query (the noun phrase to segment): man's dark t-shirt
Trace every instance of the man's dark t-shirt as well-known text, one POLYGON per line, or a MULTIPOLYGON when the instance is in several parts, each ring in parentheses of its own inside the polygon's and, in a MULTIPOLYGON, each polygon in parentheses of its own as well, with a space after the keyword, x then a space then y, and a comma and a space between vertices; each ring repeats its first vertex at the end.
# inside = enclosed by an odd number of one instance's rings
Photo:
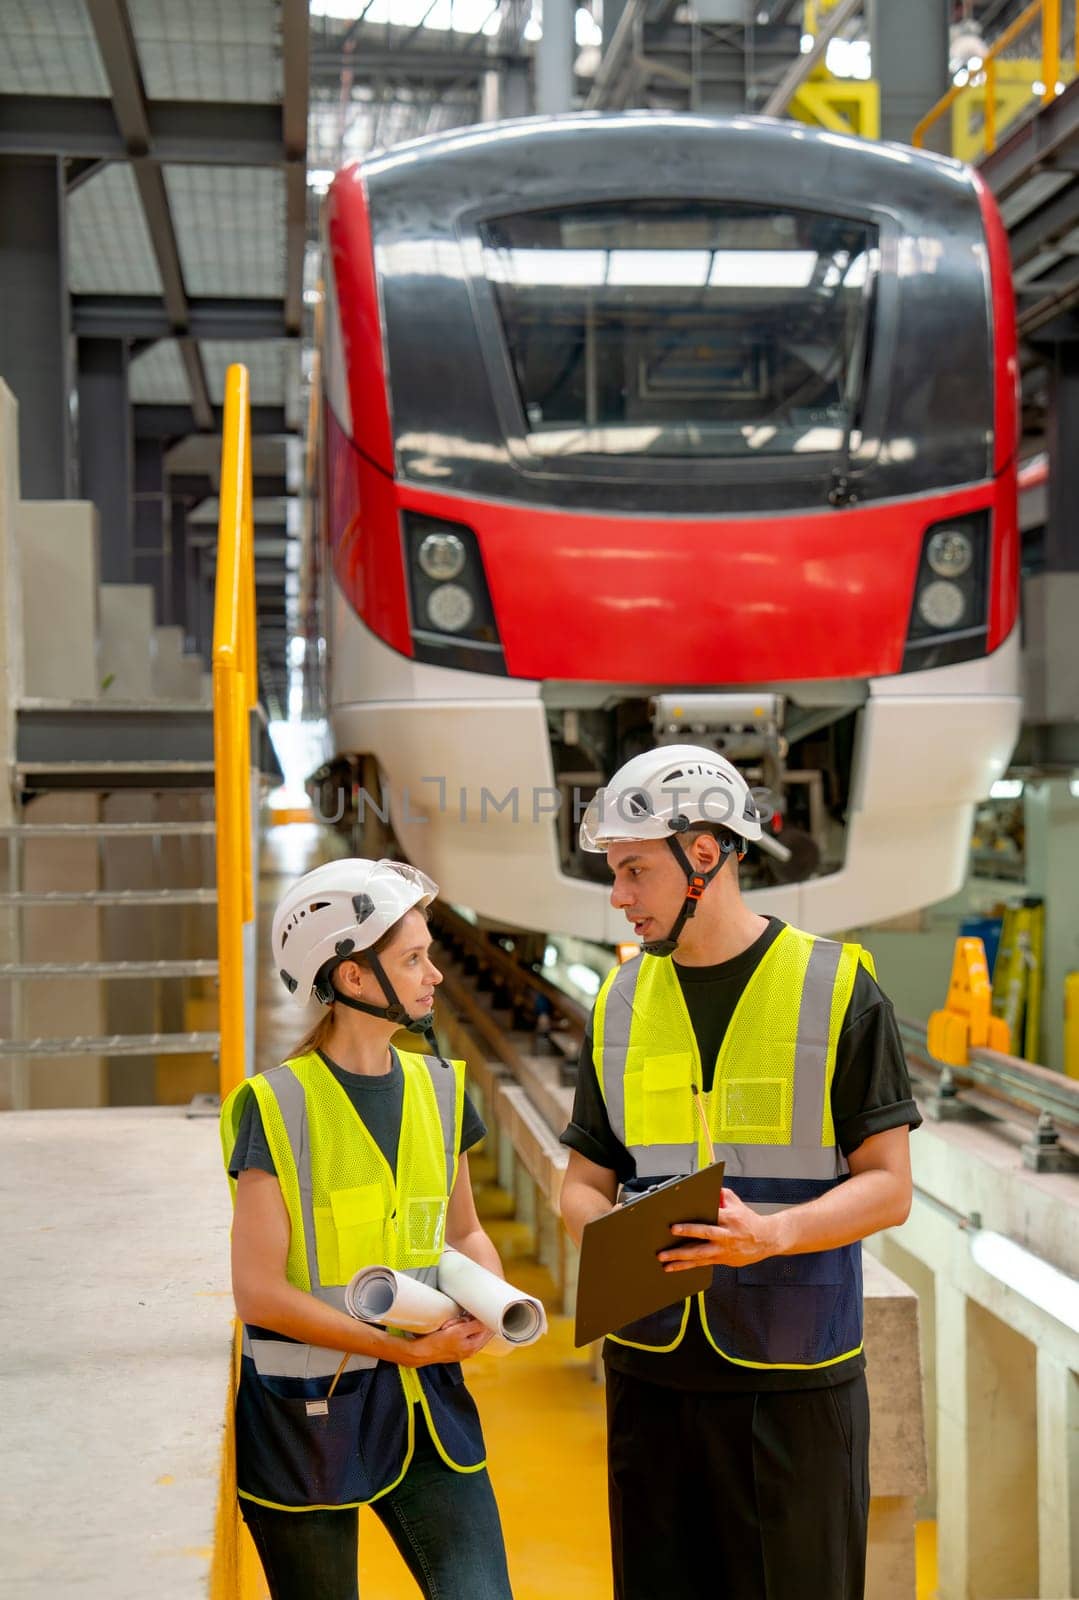
MULTIPOLYGON (((860 965, 840 1032, 831 1100, 837 1143, 847 1157, 869 1136, 900 1126, 918 1127, 922 1120, 913 1099, 907 1066, 891 1004, 867 971, 860 965)), ((603 1356, 610 1366, 633 1377, 683 1389, 732 1390, 793 1389, 825 1386, 848 1380, 864 1367, 864 1359, 808 1372, 746 1369, 724 1360, 706 1342, 694 1304, 682 1343, 675 1351, 657 1354, 606 1342, 603 1356)), ((773 917, 755 943, 735 959, 710 967, 687 967, 673 961, 700 1051, 705 1091, 711 1090, 715 1065, 727 1028, 748 981, 785 924, 773 917)), ((634 1187, 635 1161, 612 1131, 596 1076, 590 1028, 582 1046, 572 1119, 560 1141, 589 1160, 614 1172, 621 1183, 634 1187)))

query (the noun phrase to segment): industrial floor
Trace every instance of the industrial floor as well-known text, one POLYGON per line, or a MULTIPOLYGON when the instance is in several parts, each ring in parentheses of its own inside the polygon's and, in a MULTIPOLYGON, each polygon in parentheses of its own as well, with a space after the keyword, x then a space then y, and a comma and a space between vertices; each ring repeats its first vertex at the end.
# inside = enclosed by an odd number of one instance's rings
MULTIPOLYGON (((549 1335, 535 1347, 506 1356, 479 1356, 466 1373, 483 1418, 491 1474, 502 1515, 515 1600, 608 1600, 611 1590, 605 1487, 603 1392, 586 1355, 573 1349, 571 1325, 567 1318, 551 1315, 549 1335)), ((495 1186, 494 1162, 481 1147, 470 1160, 478 1208, 513 1281, 545 1297, 554 1287, 532 1256, 528 1230, 513 1220, 511 1198, 495 1186)), ((290 880, 344 848, 327 831, 303 824, 270 829, 264 837, 260 867, 260 954, 264 955, 272 908, 290 880)), ((307 1025, 265 960, 259 959, 257 1062, 263 1068, 283 1058, 307 1025)), ((374 1513, 361 1513, 360 1600, 397 1600, 413 1590, 399 1556, 374 1513)), ((937 1600, 935 1523, 924 1522, 918 1528, 918 1600, 937 1600)))

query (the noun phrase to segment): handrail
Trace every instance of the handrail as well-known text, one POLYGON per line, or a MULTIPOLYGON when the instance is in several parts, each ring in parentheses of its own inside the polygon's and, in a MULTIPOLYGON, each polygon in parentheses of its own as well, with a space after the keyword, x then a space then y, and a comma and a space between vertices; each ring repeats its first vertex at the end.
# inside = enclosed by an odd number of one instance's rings
POLYGON ((213 641, 213 680, 220 1032, 219 1080, 222 1099, 246 1075, 246 1007, 244 925, 253 920, 252 829, 250 714, 257 702, 250 400, 249 373, 243 365, 231 365, 226 376, 213 641))
POLYGON ((985 153, 989 155, 995 147, 997 134, 995 95, 998 59, 1040 14, 1042 23, 1041 81, 1043 86, 1041 101, 1044 105, 1054 99, 1060 75, 1060 0, 1033 0, 994 41, 984 57, 980 71, 984 76, 983 83, 954 84, 917 124, 911 137, 912 146, 923 148, 926 133, 966 93, 985 86, 985 153))

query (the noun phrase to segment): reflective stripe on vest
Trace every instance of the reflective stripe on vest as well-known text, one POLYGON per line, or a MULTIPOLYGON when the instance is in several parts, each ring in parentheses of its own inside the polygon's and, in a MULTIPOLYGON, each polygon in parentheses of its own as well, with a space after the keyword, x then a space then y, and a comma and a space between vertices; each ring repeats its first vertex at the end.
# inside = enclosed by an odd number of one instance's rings
MULTIPOLYGON (((699 1048, 677 975, 668 961, 644 956, 612 971, 597 999, 593 1022, 594 1059, 612 1130, 633 1157, 638 1177, 646 1180, 692 1173, 709 1159, 694 1100, 695 1087, 729 1186, 757 1211, 772 1212, 827 1192, 846 1177, 848 1164, 836 1144, 830 1102, 838 1036, 860 960, 872 971, 871 962, 860 949, 783 928, 747 982, 724 1036, 709 1093, 704 1092, 699 1048)), ((860 1246, 776 1258, 743 1269, 716 1267, 711 1288, 698 1298, 703 1333, 720 1356, 750 1367, 814 1368, 851 1359, 861 1348, 860 1246)), ((685 1333, 690 1303, 681 1302, 614 1336, 618 1342, 657 1352, 675 1349, 685 1333)))

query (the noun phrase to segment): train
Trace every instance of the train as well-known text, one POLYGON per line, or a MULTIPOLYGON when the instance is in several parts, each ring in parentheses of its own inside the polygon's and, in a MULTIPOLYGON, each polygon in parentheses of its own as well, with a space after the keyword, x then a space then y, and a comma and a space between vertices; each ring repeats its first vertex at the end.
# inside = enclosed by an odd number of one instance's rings
POLYGON ((632 754, 659 742, 705 743, 736 761, 765 799, 771 821, 742 878, 752 908, 824 934, 895 916, 945 897, 963 883, 974 807, 1006 768, 1019 728, 1016 327, 1006 231, 978 173, 943 157, 771 119, 625 111, 524 119, 417 140, 339 171, 324 203, 316 623, 332 757, 318 776, 324 811, 345 806, 359 849, 397 849, 487 924, 617 942, 624 919, 609 906, 603 860, 578 851, 576 822, 593 791, 632 754))

